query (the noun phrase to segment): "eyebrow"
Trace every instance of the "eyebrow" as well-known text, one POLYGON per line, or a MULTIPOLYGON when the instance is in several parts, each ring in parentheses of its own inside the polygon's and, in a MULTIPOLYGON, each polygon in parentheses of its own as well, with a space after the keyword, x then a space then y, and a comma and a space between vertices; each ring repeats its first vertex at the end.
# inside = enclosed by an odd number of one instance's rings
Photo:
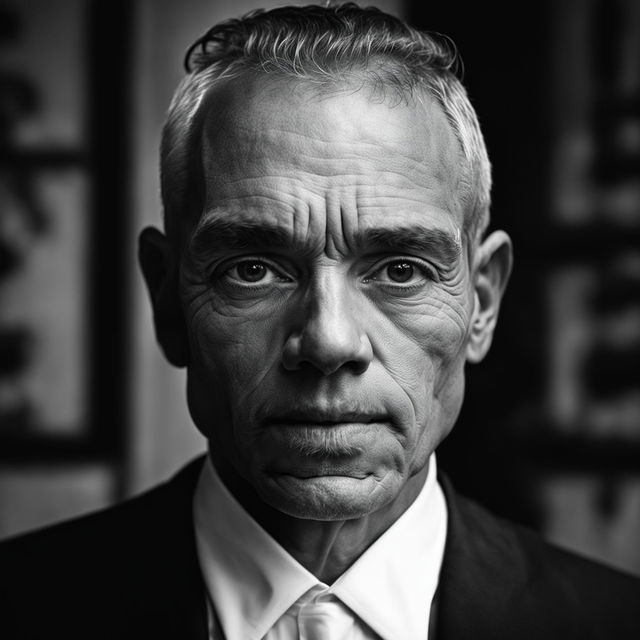
POLYGON ((214 253, 221 250, 242 250, 268 247, 278 249, 284 249, 294 247, 294 242, 289 233, 281 228, 266 224, 260 221, 242 221, 214 219, 208 219, 198 224, 190 237, 189 248, 193 254, 198 255, 209 253, 214 253))
MULTIPOLYGON (((259 221, 242 221, 211 218, 198 224, 191 236, 189 246, 191 254, 196 257, 225 250, 239 251, 248 250, 278 249, 289 250, 297 248, 305 253, 312 253, 314 248, 293 239, 287 230, 259 221)), ((358 252, 381 251, 393 253, 424 253, 438 258, 447 264, 455 263, 463 253, 459 230, 452 231, 415 225, 408 225, 394 228, 374 227, 354 232, 355 246, 358 252)))
POLYGON ((462 255, 462 246, 459 229, 455 232, 436 228, 431 228, 418 225, 410 225, 401 227, 387 228, 370 228, 356 233, 356 241, 359 250, 373 249, 391 252, 403 252, 419 254, 424 253, 438 257, 447 264, 455 263, 462 255))

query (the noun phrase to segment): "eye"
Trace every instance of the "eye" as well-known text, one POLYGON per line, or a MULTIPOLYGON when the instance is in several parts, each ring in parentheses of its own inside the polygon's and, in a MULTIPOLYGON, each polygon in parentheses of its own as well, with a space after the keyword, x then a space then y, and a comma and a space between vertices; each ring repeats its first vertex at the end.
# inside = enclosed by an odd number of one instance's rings
POLYGON ((386 267, 386 274, 390 280, 400 283, 404 283, 410 280, 414 274, 414 269, 413 265, 405 261, 390 262, 386 267))
POLYGON ((382 263, 378 263, 370 275, 365 278, 365 282, 376 282, 389 285, 420 286, 431 280, 437 280, 437 275, 432 266, 422 260, 405 258, 396 258, 398 259, 388 260, 382 263))
POLYGON ((255 259, 251 258, 238 261, 226 267, 222 275, 229 281, 244 285, 251 285, 255 284, 264 285, 280 282, 291 282, 290 278, 274 265, 261 259, 255 259))
POLYGON ((245 261, 234 267, 238 275, 239 279, 249 282, 257 282, 263 279, 267 276, 268 270, 267 266, 263 263, 256 261, 245 261))

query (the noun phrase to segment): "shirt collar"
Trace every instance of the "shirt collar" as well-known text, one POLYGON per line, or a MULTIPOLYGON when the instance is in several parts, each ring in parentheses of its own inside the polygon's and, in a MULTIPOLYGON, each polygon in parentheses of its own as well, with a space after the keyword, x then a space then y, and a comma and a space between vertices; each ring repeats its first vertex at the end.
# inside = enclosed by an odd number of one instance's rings
POLYGON ((445 547, 447 516, 445 499, 436 477, 436 459, 432 454, 428 475, 423 488, 415 500, 396 522, 362 554, 352 566, 332 585, 331 589, 342 602, 347 605, 385 640, 401 638, 427 638, 428 632, 430 607, 436 590, 445 547))
MULTIPOLYGON (((198 555, 205 583, 226 637, 256 640, 263 637, 285 612, 311 588, 324 585, 289 554, 250 516, 225 487, 208 457, 202 470, 194 498, 194 518, 198 555)), ((432 455, 425 485, 414 502, 390 528, 371 545, 329 589, 360 618, 385 640, 394 640, 400 637, 427 637, 430 607, 436 588, 445 545, 447 512, 444 497, 436 479, 436 455, 432 455)))

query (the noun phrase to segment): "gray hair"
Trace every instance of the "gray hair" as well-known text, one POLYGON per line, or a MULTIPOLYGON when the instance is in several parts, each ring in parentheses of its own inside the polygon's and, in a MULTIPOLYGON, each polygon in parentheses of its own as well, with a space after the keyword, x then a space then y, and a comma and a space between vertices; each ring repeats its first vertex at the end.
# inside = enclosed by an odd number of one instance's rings
POLYGON ((166 229, 169 238, 181 245, 184 240, 185 220, 198 221, 204 202, 204 178, 200 152, 203 123, 208 110, 206 99, 212 88, 223 80, 236 77, 248 72, 269 74, 322 83, 334 82, 352 70, 366 71, 365 76, 377 91, 394 90, 402 99, 408 99, 418 90, 433 96, 442 109, 459 143, 463 159, 458 191, 465 218, 465 233, 471 249, 488 225, 491 183, 491 167, 477 117, 464 88, 457 76, 460 61, 452 41, 439 34, 418 31, 399 19, 372 7, 363 8, 351 3, 331 6, 293 6, 253 11, 241 18, 229 20, 213 26, 189 48, 185 61, 187 73, 174 94, 163 131, 161 149, 161 187, 166 229))

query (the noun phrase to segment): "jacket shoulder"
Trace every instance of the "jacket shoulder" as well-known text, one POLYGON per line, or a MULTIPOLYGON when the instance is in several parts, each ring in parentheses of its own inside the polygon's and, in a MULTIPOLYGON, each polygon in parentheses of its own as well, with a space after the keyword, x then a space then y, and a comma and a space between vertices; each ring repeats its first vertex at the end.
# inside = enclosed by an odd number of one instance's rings
POLYGON ((200 584, 191 518, 191 501, 200 465, 198 460, 177 474, 172 480, 113 507, 0 542, 0 636, 11 638, 34 638, 45 629, 65 630, 60 637, 129 637, 146 616, 149 623, 167 613, 154 611, 169 599, 162 589, 170 589, 172 581, 186 591, 189 583, 196 591, 200 584), (5 624, 8 619, 13 635, 4 635, 5 624), (103 636, 95 628, 96 620, 100 621, 103 636))
POLYGON ((443 636, 454 638, 520 638, 605 639, 628 640, 640 638, 640 579, 550 544, 533 531, 495 516, 476 503, 458 495, 445 478, 443 485, 449 510, 449 531, 441 580, 443 623, 452 627, 456 634, 443 636), (465 614, 456 623, 446 622, 461 611, 465 614))
MULTIPOLYGON (((68 569, 77 561, 79 571, 84 567, 84 558, 90 558, 92 562, 101 562, 114 554, 120 556, 124 553, 137 551, 136 546, 148 542, 149 529, 155 527, 168 509, 175 508, 177 495, 185 479, 182 475, 189 470, 185 469, 168 482, 157 486, 139 495, 107 508, 10 538, 0 542, 0 565, 5 571, 16 565, 19 573, 24 576, 29 565, 37 565, 34 569, 50 563, 54 564, 63 563, 68 569)), ((8 574, 1 572, 2 581, 8 574)), ((171 516, 166 513, 168 522, 171 516)))

